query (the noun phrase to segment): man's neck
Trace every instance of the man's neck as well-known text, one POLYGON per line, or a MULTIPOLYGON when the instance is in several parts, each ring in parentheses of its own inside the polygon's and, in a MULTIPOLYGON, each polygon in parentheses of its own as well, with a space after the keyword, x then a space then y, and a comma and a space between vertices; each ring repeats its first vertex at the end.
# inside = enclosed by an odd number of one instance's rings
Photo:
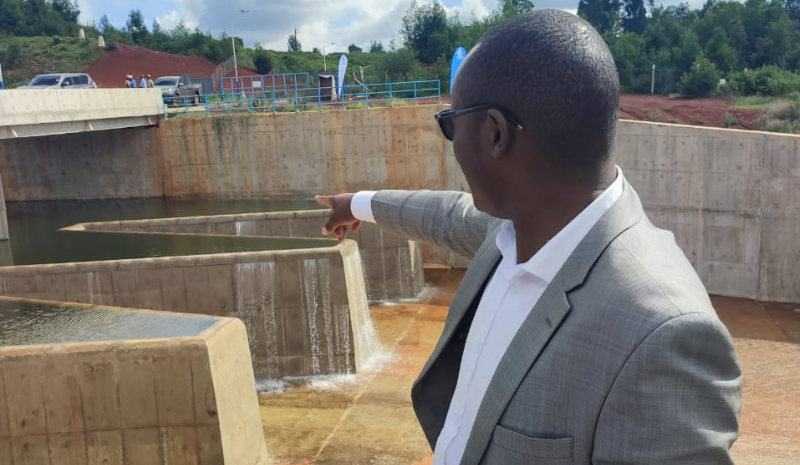
POLYGON ((522 202, 511 217, 516 234, 517 264, 526 262, 534 255, 551 239, 556 235, 583 211, 613 183, 616 177, 616 167, 612 175, 606 175, 597 180, 591 187, 578 189, 563 188, 540 197, 534 202, 522 202))

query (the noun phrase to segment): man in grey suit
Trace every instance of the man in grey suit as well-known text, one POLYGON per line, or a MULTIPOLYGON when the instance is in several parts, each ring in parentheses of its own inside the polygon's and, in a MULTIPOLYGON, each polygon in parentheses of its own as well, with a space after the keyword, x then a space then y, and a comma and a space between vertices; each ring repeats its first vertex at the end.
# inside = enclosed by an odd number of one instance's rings
POLYGON ((332 213, 322 232, 334 232, 341 240, 362 221, 373 221, 387 232, 446 247, 473 260, 450 307, 442 336, 413 387, 412 398, 417 417, 434 451, 434 464, 731 464, 729 449, 737 437, 741 400, 741 374, 731 337, 718 318, 697 275, 670 234, 651 225, 637 195, 614 162, 613 145, 619 109, 619 82, 613 58, 599 34, 585 21, 559 10, 534 11, 495 28, 472 50, 457 74, 450 109, 435 115, 445 137, 453 142, 454 152, 472 193, 385 191, 317 197, 332 213))

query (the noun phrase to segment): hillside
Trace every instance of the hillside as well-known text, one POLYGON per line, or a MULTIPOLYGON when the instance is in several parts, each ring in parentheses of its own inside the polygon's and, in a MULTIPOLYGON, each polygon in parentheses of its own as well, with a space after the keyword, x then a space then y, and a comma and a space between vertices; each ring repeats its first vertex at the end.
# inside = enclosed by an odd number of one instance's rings
POLYGON ((84 72, 90 64, 105 53, 96 48, 96 40, 88 39, 82 42, 76 38, 44 37, 1 37, 0 42, 0 58, 2 58, 3 74, 7 87, 16 87, 28 83, 32 77, 38 74, 61 72, 84 72))

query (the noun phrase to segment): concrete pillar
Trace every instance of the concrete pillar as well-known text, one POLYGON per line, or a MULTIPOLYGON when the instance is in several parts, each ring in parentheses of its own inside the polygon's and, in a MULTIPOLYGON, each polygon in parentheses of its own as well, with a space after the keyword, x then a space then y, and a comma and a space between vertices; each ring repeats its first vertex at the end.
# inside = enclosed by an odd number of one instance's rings
POLYGON ((4 195, 3 191, 2 176, 0 176, 0 240, 8 240, 9 238, 8 226, 7 217, 7 213, 4 195))

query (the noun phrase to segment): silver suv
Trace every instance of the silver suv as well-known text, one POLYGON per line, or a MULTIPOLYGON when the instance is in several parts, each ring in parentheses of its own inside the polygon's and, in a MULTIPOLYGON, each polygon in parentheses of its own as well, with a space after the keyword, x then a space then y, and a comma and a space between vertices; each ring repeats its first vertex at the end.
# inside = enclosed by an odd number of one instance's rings
POLYGON ((41 89, 64 88, 76 88, 80 89, 87 88, 98 88, 89 75, 84 73, 61 73, 59 74, 46 74, 36 76, 28 85, 19 87, 21 89, 41 89))

